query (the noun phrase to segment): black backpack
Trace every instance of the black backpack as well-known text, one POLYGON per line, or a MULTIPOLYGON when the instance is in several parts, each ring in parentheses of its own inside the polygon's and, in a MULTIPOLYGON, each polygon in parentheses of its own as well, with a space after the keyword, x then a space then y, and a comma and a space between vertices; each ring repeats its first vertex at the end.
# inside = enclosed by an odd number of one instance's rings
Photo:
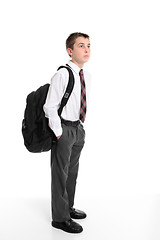
MULTIPOLYGON (((26 102, 26 106, 24 114, 24 118, 22 122, 22 133, 24 140, 24 144, 28 150, 29 151, 33 153, 37 153, 42 152, 49 151, 54 143, 56 143, 57 139, 55 135, 48 125, 48 118, 45 117, 45 112, 44 114, 43 106, 45 103, 48 91, 50 84, 44 84, 46 85, 42 86, 35 91, 31 92, 27 97, 26 102)), ((62 66, 57 69, 64 68, 68 69, 69 75, 69 79, 67 87, 63 97, 61 101, 61 103, 60 107, 58 111, 59 117, 61 114, 64 106, 66 105, 74 86, 74 77, 72 71, 69 67, 70 66, 62 66)))

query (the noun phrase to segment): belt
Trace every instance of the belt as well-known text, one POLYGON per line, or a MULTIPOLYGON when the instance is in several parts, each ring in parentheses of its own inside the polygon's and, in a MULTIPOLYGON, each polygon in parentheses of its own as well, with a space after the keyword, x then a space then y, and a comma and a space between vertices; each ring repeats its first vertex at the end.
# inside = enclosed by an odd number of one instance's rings
POLYGON ((68 126, 71 126, 76 127, 80 124, 80 120, 74 121, 72 121, 61 119, 61 123, 63 123, 68 126))

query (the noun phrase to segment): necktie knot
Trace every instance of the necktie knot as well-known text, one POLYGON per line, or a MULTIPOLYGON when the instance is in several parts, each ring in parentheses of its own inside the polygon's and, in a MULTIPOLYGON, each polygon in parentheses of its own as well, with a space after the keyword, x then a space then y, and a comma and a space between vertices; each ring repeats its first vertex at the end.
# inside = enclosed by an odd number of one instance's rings
POLYGON ((79 79, 84 78, 83 71, 83 69, 81 69, 79 73, 80 77, 81 78, 79 79))

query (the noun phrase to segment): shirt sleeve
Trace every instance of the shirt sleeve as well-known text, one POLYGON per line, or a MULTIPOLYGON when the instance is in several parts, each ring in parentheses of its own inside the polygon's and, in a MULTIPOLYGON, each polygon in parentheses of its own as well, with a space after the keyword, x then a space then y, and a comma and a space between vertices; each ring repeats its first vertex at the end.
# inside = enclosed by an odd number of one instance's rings
POLYGON ((60 70, 52 77, 51 82, 47 96, 46 101, 43 107, 45 114, 45 115, 49 120, 49 126, 57 137, 62 135, 62 131, 61 122, 60 118, 58 114, 58 110, 60 106, 61 100, 65 91, 66 85, 66 78, 63 74, 60 70))

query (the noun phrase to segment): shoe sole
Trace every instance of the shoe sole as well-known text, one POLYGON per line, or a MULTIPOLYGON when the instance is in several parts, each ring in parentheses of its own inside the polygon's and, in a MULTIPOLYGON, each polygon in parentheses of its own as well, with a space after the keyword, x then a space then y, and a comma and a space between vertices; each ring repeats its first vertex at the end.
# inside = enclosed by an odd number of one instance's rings
POLYGON ((84 219, 88 216, 81 217, 77 217, 70 215, 72 219, 78 219, 76 220, 80 219, 84 219))

